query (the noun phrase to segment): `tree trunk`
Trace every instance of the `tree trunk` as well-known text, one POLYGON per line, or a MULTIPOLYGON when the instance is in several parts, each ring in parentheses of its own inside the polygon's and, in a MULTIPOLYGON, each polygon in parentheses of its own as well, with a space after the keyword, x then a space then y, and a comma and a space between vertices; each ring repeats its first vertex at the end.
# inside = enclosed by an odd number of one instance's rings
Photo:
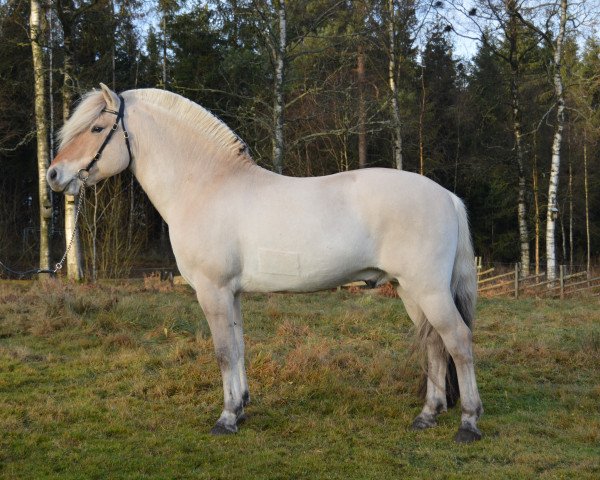
POLYGON ((423 133, 424 125, 424 121, 426 98, 426 92, 424 78, 424 67, 422 64, 421 69, 421 100, 419 116, 419 173, 424 176, 424 131, 423 133))
POLYGON ((52 214, 52 208, 49 190, 46 180, 46 174, 49 162, 48 130, 46 116, 46 91, 45 84, 42 47, 40 41, 42 37, 41 26, 42 13, 39 0, 31 0, 30 29, 34 79, 35 103, 35 115, 37 143, 38 189, 38 194, 40 217, 40 230, 39 263, 41 269, 50 269, 50 252, 49 237, 52 214))
MULTIPOLYGON (((64 228, 65 248, 68 248, 69 243, 73 237, 73 244, 68 252, 66 260, 67 270, 67 278, 80 281, 83 277, 83 256, 80 236, 77 231, 74 237, 73 233, 76 228, 76 201, 74 196, 70 195, 64 195, 64 228)), ((71 16, 64 14, 60 16, 63 29, 63 82, 61 91, 62 97, 62 110, 63 124, 69 118, 73 101, 74 79, 74 68, 72 40, 71 16)))
POLYGON ((534 136, 534 154, 532 174, 533 180, 533 188, 535 220, 534 218, 535 225, 535 274, 539 276, 540 270, 540 222, 539 199, 538 177, 537 164, 537 150, 535 138, 534 136))
POLYGON ((506 7, 509 18, 506 31, 507 39, 509 43, 509 54, 508 58, 511 72, 510 81, 510 91, 511 97, 513 132, 516 154, 518 177, 518 209, 517 207, 520 245, 520 255, 521 271, 523 276, 528 276, 530 263, 529 236, 527 221, 526 194, 526 183, 524 169, 524 154, 522 130, 522 112, 520 103, 518 86, 519 82, 519 44, 517 20, 515 10, 517 8, 515 0, 511 0, 506 3, 506 7))
POLYGON ((162 41, 163 39, 162 46, 162 85, 163 89, 167 89, 167 43, 166 20, 166 11, 164 11, 161 23, 162 23, 163 36, 162 41))
POLYGON ((365 66, 365 58, 364 47, 359 43, 357 55, 357 66, 358 88, 359 97, 358 114, 358 158, 359 168, 364 168, 367 164, 367 147, 366 124, 365 86, 365 75, 366 71, 365 66))
POLYGON ((549 183, 546 234, 547 277, 550 281, 556 279, 556 248, 555 241, 556 219, 558 215, 558 209, 557 198, 558 192, 562 137, 564 126, 564 112, 565 106, 563 82, 561 69, 562 55, 562 51, 565 35, 567 16, 567 0, 561 0, 559 31, 554 48, 554 55, 553 59, 554 67, 554 86, 557 105, 556 123, 552 147, 552 156, 549 183))
POLYGON ((570 154, 569 157, 569 169, 568 190, 569 212, 569 263, 570 273, 573 269, 574 258, 573 260, 574 254, 573 241, 574 239, 573 226, 573 194, 572 189, 573 185, 572 164, 570 154))
POLYGON ((591 247, 590 230, 589 207, 589 193, 588 182, 587 147, 587 139, 584 133, 583 159, 584 163, 584 185, 585 207, 586 238, 586 260, 587 258, 586 266, 589 278, 591 266, 591 247))
MULTIPOLYGON (((55 153, 55 146, 54 142, 55 132, 54 94, 53 88, 54 84, 54 33, 53 10, 48 7, 46 13, 47 17, 46 19, 48 26, 48 95, 49 117, 49 158, 53 158, 55 153)), ((57 217, 55 209, 54 197, 50 191, 50 199, 52 206, 52 216, 50 230, 50 237, 53 237, 56 227, 56 223, 57 217)))
POLYGON ((110 2, 110 7, 112 19, 113 30, 112 34, 113 38, 111 48, 111 65, 112 83, 112 87, 113 91, 116 91, 116 21, 117 15, 115 14, 114 1, 112 0, 110 2))
POLYGON ((396 80, 396 58, 395 35, 395 19, 394 0, 388 0, 388 27, 389 49, 388 78, 391 97, 392 122, 393 138, 393 158, 395 167, 401 171, 403 168, 402 139, 400 113, 398 103, 398 90, 396 80))
POLYGON ((283 93, 284 81, 284 67, 285 55, 287 44, 286 9, 285 0, 280 0, 278 10, 278 21, 279 27, 278 31, 279 35, 278 42, 274 49, 275 57, 274 101, 273 112, 274 135, 273 142, 273 163, 274 171, 279 174, 283 173, 284 139, 284 134, 283 130, 284 124, 284 97, 283 93))

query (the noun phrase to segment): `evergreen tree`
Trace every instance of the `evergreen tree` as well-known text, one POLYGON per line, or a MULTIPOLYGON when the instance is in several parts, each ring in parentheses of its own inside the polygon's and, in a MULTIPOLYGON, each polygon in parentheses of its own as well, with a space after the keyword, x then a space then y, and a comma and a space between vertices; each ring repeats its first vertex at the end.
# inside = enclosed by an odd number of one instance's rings
POLYGON ((452 46, 443 27, 437 25, 429 32, 422 56, 422 80, 421 99, 424 103, 423 134, 424 162, 425 160, 424 174, 431 177, 443 185, 452 189, 452 168, 457 146, 456 131, 454 127, 456 123, 455 107, 457 95, 457 80, 456 63, 452 55, 452 46))

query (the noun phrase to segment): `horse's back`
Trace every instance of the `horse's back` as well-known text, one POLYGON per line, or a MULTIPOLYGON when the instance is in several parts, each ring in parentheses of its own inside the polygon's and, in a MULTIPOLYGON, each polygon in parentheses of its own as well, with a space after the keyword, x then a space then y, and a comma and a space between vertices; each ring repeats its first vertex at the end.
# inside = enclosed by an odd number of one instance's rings
POLYGON ((273 182, 263 185, 258 182, 252 190, 253 198, 242 202, 239 220, 239 239, 244 259, 245 283, 258 289, 309 290, 324 288, 352 279, 373 279, 377 281, 389 276, 396 277, 404 270, 422 268, 434 255, 442 261, 441 269, 451 266, 451 255, 440 255, 440 244, 456 242, 451 236, 455 229, 452 225, 453 207, 449 192, 433 182, 421 176, 389 169, 367 169, 314 178, 268 177, 273 182))

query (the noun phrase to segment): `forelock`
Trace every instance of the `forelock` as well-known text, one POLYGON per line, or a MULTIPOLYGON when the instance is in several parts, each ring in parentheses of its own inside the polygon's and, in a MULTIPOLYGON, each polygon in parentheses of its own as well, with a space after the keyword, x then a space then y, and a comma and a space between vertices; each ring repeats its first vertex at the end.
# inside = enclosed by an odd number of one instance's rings
POLYGON ((60 148, 68 144, 75 137, 82 132, 90 127, 93 122, 97 119, 106 105, 105 101, 101 92, 95 90, 85 94, 71 116, 59 131, 57 136, 60 148))

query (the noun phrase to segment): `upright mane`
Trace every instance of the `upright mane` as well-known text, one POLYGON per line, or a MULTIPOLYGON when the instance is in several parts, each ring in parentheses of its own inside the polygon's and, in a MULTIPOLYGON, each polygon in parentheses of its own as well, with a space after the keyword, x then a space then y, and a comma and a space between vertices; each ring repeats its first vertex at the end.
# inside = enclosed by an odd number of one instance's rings
POLYGON ((222 147, 230 150, 234 153, 242 153, 247 151, 247 145, 225 123, 212 113, 201 106, 186 98, 168 91, 150 88, 148 89, 140 89, 133 91, 136 98, 146 100, 153 105, 160 106, 176 116, 179 119, 184 120, 187 125, 191 125, 202 131, 204 135, 208 135, 218 144, 222 147))
MULTIPOLYGON (((201 106, 183 97, 168 91, 150 88, 127 91, 123 95, 126 100, 130 95, 138 99, 145 100, 152 104, 163 108, 173 114, 178 118, 184 120, 186 124, 196 127, 222 147, 229 150, 233 153, 240 154, 247 152, 247 146, 223 121, 201 106)), ((66 145, 75 137, 90 126, 100 115, 106 105, 101 91, 95 90, 84 95, 72 115, 59 131, 58 138, 60 147, 66 145)))

